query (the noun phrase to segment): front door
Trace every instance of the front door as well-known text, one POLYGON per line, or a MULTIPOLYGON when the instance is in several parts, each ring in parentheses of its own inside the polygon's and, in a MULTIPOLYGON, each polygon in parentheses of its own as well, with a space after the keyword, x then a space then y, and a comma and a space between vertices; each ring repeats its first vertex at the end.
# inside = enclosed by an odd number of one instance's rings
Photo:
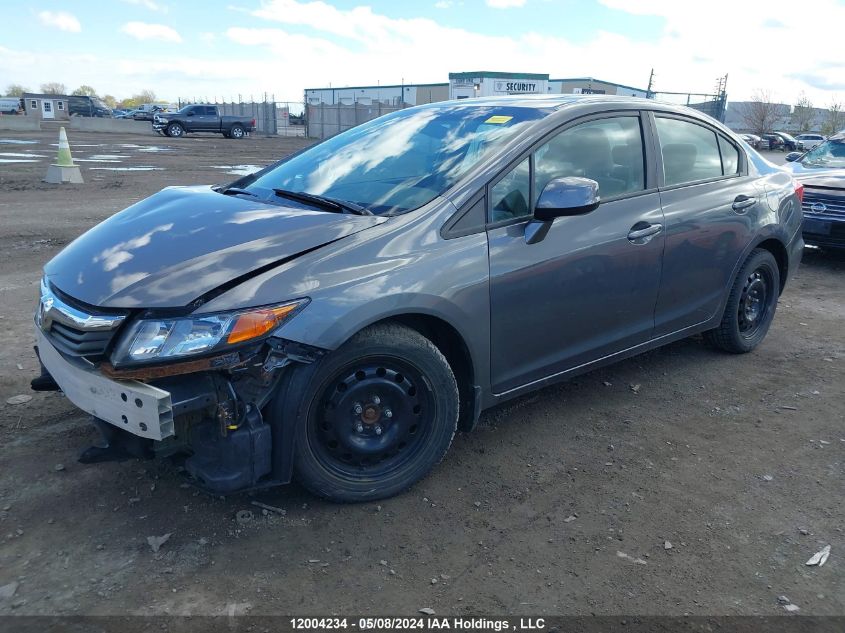
POLYGON ((641 120, 637 112, 594 119, 568 127, 509 171, 488 189, 488 227, 491 311, 491 376, 494 393, 502 393, 565 371, 644 342, 652 336, 663 249, 662 216, 659 195, 651 184, 653 176, 646 174, 641 120), (582 216, 556 218, 544 239, 531 245, 525 242, 525 230, 540 192, 551 179, 579 175, 597 181, 602 202, 597 209, 582 216))
POLYGON ((42 115, 44 119, 55 119, 55 114, 53 108, 53 101, 49 100, 42 100, 42 115))

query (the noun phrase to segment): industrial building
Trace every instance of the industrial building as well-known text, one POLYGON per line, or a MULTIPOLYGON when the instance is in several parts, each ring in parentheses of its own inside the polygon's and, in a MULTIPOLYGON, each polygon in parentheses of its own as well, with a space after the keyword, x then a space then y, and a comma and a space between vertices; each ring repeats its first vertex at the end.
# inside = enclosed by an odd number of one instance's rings
POLYGON ((316 88, 305 89, 305 100, 308 105, 368 105, 381 104, 390 106, 415 105, 453 99, 516 94, 602 94, 647 97, 647 90, 589 77, 550 79, 549 74, 482 71, 450 72, 448 83, 409 84, 316 88))

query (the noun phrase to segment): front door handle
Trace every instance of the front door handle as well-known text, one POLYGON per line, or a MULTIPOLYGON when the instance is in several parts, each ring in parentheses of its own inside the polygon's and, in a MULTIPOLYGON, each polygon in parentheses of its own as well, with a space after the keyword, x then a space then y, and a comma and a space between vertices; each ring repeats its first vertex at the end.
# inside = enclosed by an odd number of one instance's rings
POLYGON ((756 198, 742 194, 736 197, 732 205, 732 209, 738 212, 742 212, 749 207, 756 203, 756 198))
POLYGON ((648 224, 644 222, 639 222, 632 227, 627 237, 631 241, 639 240, 653 236, 661 232, 663 228, 663 224, 648 224))

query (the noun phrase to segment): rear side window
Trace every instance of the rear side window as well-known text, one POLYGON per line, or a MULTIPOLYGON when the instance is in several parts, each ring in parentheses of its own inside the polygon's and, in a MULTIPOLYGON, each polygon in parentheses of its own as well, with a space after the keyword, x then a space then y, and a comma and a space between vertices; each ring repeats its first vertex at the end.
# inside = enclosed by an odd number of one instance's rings
POLYGON ((216 107, 212 106, 207 106, 206 105, 204 114, 206 115, 215 116, 217 115, 217 111, 216 107))
POLYGON ((662 157, 664 176, 664 185, 669 186, 683 184, 722 176, 722 163, 716 134, 709 129, 697 124, 683 120, 660 117, 655 117, 662 157))
POLYGON ((718 138, 720 151, 722 160, 723 174, 726 175, 734 175, 738 173, 739 169, 739 154, 738 149, 723 137, 719 136, 718 138))

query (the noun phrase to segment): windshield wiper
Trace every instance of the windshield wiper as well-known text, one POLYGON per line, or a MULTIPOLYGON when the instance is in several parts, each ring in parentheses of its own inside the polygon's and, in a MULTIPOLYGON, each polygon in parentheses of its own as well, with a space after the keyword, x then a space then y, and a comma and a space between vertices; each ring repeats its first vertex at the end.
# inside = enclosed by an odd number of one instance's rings
POLYGON ((314 205, 330 211, 341 212, 345 211, 357 215, 366 215, 370 216, 374 215, 371 211, 361 206, 351 202, 346 201, 342 201, 319 195, 282 189, 274 188, 273 191, 277 196, 287 198, 314 205))
POLYGON ((255 193, 236 187, 228 187, 220 191, 221 194, 226 195, 245 195, 253 197, 259 197, 255 193))

